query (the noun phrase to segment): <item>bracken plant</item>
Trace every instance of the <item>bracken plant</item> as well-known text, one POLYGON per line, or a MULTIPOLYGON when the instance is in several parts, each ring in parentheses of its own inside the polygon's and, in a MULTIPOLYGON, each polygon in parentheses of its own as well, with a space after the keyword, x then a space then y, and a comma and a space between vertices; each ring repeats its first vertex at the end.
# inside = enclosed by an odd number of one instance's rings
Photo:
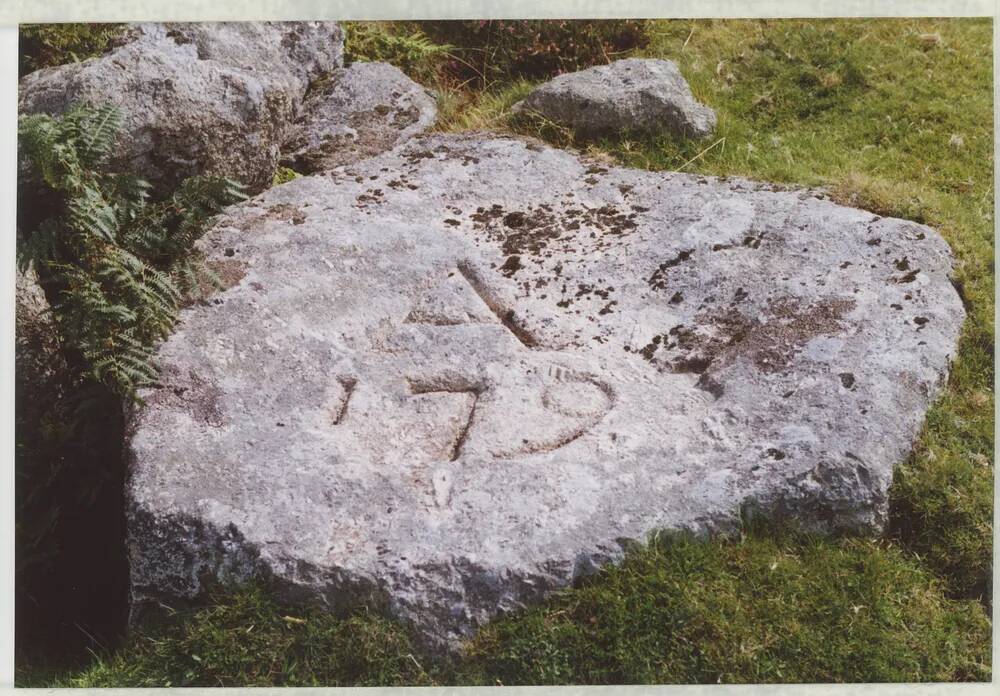
POLYGON ((246 198, 241 184, 225 177, 199 176, 185 179, 174 192, 153 196, 149 183, 132 174, 110 171, 110 155, 119 135, 122 118, 116 106, 77 105, 60 117, 41 114, 22 116, 19 122, 18 266, 34 266, 53 308, 54 316, 68 360, 82 378, 94 378, 122 396, 134 396, 136 388, 152 383, 157 375, 150 358, 156 343, 166 337, 175 321, 183 295, 211 272, 193 260, 193 247, 209 219, 226 205, 246 198))

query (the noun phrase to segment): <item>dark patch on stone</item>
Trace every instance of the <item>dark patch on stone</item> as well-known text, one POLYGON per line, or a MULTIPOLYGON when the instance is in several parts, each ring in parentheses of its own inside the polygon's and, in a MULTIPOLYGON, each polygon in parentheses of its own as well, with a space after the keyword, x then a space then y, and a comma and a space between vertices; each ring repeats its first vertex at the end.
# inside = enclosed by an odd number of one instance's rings
POLYGON ((697 388, 707 392, 717 399, 721 397, 724 393, 724 386, 707 373, 702 373, 694 386, 697 388))
POLYGON ((848 372, 839 373, 839 378, 843 387, 847 389, 851 389, 855 383, 855 378, 853 374, 848 372))
MULTIPOLYGON (((739 360, 748 360, 759 370, 768 373, 782 371, 802 346, 815 336, 839 331, 841 318, 856 305, 853 299, 831 298, 803 307, 798 299, 786 298, 770 302, 765 320, 750 319, 734 309, 701 311, 695 318, 698 322, 696 326, 676 325, 663 338, 663 356, 654 360, 664 368, 678 373, 715 371, 739 360)), ((639 352, 652 363, 659 343, 652 343, 639 352)))
POLYGON ((661 340, 661 336, 655 336, 647 345, 637 351, 642 357, 648 361, 652 361, 653 356, 659 347, 661 340))
POLYGON ((605 235, 621 235, 637 226, 629 216, 609 204, 595 209, 568 209, 560 213, 554 210, 552 205, 543 204, 523 210, 507 211, 500 205, 495 204, 488 208, 480 207, 470 215, 475 230, 485 232, 490 240, 501 242, 503 252, 508 255, 549 256, 553 251, 546 248, 554 242, 563 241, 560 251, 577 252, 576 246, 581 241, 571 233, 579 232, 585 225, 591 228, 590 235, 581 239, 595 240, 587 245, 600 249, 607 248, 610 242, 601 239, 605 235))
POLYGON ((653 290, 664 290, 666 286, 666 271, 690 259, 695 249, 681 250, 676 256, 661 263, 650 277, 647 282, 653 290))
POLYGON ((504 264, 499 268, 505 276, 510 277, 523 267, 521 264, 521 257, 517 255, 511 255, 506 260, 504 264))
POLYGON ((913 282, 916 278, 918 274, 920 269, 913 269, 907 273, 902 276, 891 278, 891 282, 899 284, 907 284, 913 282))
MULTIPOLYGON (((172 39, 178 45, 183 45, 193 43, 193 39, 185 35, 181 32, 175 29, 166 32, 166 36, 172 39)), ((202 57, 199 51, 199 59, 203 58, 202 57)))
POLYGON ((406 152, 404 156, 408 163, 412 165, 419 164, 422 159, 434 159, 435 155, 431 152, 424 150, 411 150, 406 152))
POLYGON ((703 356, 694 356, 675 360, 670 365, 672 371, 678 373, 689 373, 702 374, 707 370, 712 361, 711 357, 703 356))
POLYGON ((525 215, 521 212, 512 212, 503 217, 503 224, 511 228, 518 229, 525 226, 525 215))
POLYGON ((217 287, 210 282, 199 278, 199 287, 192 291, 192 300, 205 300, 219 290, 225 290, 235 286, 246 276, 246 265, 241 261, 234 259, 214 259, 206 262, 206 267, 216 275, 221 287, 217 287))
POLYGON ((306 215, 298 208, 292 205, 285 203, 271 205, 266 211, 255 218, 249 223, 254 224, 261 220, 278 220, 295 224, 303 224, 306 220, 306 215))

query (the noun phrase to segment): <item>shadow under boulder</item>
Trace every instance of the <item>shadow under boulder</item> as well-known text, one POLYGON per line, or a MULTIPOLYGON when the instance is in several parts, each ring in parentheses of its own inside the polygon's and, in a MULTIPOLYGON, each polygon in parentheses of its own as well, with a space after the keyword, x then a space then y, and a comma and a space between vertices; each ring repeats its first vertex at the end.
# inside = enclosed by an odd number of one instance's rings
POLYGON ((119 399, 103 386, 78 380, 64 357, 48 303, 33 270, 18 273, 16 287, 15 452, 16 483, 15 554, 15 633, 19 667, 41 660, 48 664, 68 664, 87 655, 87 651, 112 647, 124 632, 127 613, 128 572, 124 544, 124 462, 122 456, 122 411, 119 399))

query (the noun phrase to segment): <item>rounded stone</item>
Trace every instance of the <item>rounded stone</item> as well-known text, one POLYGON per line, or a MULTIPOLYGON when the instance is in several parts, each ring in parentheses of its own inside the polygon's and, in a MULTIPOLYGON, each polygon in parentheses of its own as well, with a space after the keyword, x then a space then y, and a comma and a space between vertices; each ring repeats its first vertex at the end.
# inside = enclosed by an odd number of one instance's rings
POLYGON ((676 64, 669 60, 657 59, 628 58, 574 72, 564 73, 537 87, 522 101, 513 106, 515 112, 533 112, 557 123, 572 127, 579 132, 594 135, 602 133, 620 133, 624 131, 667 132, 689 137, 703 138, 711 134, 716 125, 716 114, 711 108, 698 102, 676 64))

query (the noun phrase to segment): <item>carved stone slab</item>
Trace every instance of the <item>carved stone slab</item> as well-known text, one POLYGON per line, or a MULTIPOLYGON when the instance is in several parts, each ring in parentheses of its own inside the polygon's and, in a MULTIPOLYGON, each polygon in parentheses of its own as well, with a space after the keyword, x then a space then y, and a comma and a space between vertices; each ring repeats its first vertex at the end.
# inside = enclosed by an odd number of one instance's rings
POLYGON ((748 510, 790 516, 813 528, 880 529, 893 468, 910 450, 927 408, 944 381, 965 313, 949 278, 951 251, 932 228, 836 205, 819 195, 742 181, 612 168, 528 141, 480 135, 420 137, 394 153, 285 184, 231 209, 200 244, 228 288, 186 309, 176 332, 161 348, 162 384, 131 417, 129 539, 134 600, 191 598, 203 591, 205 579, 270 574, 291 596, 320 599, 335 609, 366 601, 414 623, 429 643, 453 648, 481 622, 540 598, 621 555, 624 544, 661 528, 730 532, 748 510))

